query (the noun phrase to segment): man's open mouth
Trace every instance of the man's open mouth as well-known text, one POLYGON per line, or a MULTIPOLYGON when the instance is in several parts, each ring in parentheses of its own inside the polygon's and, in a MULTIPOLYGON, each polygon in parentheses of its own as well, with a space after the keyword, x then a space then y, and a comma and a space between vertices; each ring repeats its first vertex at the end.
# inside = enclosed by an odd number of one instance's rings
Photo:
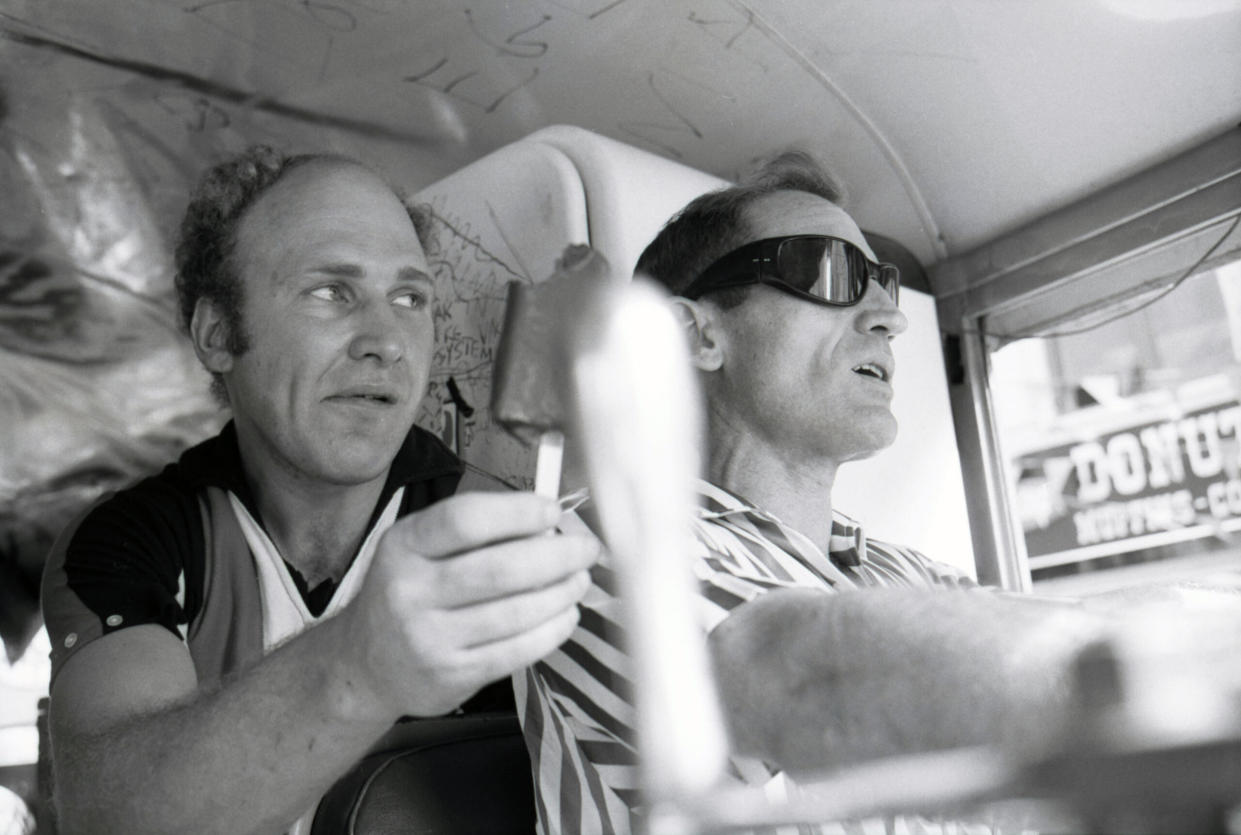
POLYGON ((864 363, 851 369, 856 373, 875 378, 885 382, 889 381, 889 372, 881 366, 874 363, 864 363))

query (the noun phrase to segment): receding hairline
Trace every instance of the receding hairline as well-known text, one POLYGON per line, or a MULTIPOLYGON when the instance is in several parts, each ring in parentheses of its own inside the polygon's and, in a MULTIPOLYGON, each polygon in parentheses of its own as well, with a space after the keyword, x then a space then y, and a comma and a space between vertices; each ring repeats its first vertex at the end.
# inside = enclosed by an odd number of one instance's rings
POLYGON ((309 176, 317 170, 326 173, 338 171, 353 170, 362 172, 381 185, 401 202, 405 202, 404 198, 394 186, 379 172, 367 164, 354 158, 337 154, 314 154, 294 158, 277 179, 268 186, 247 208, 247 212, 269 195, 293 180, 309 176))
MULTIPOLYGON (((289 166, 252 201, 237 218, 234 225, 234 240, 239 255, 247 247, 246 240, 261 233, 253 230, 257 218, 262 225, 261 215, 266 215, 267 220, 277 220, 281 217, 279 207, 273 209, 273 205, 286 198, 284 190, 314 185, 314 178, 352 170, 359 172, 393 198, 403 209, 414 237, 425 258, 429 258, 428 240, 424 240, 424 231, 413 216, 422 209, 413 204, 379 172, 364 162, 348 156, 337 154, 309 154, 293 158, 294 162, 289 166)), ((261 245, 261 241, 249 245, 261 245)))
MULTIPOLYGON (((239 238, 241 231, 259 208, 280 197, 283 191, 311 177, 351 170, 361 172, 388 193, 409 212, 411 207, 406 197, 379 172, 364 162, 348 156, 333 153, 307 155, 295 157, 278 178, 253 199, 237 219, 236 228, 239 238)), ((421 234, 411 218, 412 226, 422 246, 421 234)))

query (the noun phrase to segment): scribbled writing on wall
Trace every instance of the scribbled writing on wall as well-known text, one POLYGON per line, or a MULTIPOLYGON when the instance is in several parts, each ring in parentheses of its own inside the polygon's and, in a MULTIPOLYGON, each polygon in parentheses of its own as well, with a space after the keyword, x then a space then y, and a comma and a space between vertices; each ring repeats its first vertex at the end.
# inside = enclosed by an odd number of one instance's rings
POLYGON ((447 209, 441 201, 432 200, 436 245, 429 260, 437 291, 432 313, 436 323, 436 340, 428 389, 419 417, 419 424, 439 434, 465 461, 516 488, 527 489, 532 485, 533 452, 492 422, 490 409, 491 379, 495 352, 503 325, 507 284, 513 281, 530 281, 520 269, 486 247, 474 227, 447 209))

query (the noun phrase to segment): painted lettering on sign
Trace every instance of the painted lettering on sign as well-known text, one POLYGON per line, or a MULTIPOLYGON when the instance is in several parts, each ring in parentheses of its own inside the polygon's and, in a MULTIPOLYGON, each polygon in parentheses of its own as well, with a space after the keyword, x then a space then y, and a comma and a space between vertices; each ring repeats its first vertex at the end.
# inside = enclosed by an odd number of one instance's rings
POLYGON ((1031 557, 1232 519, 1241 519, 1241 405, 1230 402, 1171 419, 1132 427, 1084 441, 1029 453, 1021 458, 1022 479, 1017 490, 1033 511, 1022 513, 1027 550, 1031 557))

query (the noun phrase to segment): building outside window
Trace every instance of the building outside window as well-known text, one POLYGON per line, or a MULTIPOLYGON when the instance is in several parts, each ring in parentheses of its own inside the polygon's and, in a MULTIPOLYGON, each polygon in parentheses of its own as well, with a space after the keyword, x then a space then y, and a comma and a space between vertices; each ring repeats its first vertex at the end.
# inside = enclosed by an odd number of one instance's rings
POLYGON ((1129 301, 1120 309, 1097 310, 1077 321, 1062 322, 1049 333, 1008 341, 990 355, 990 383, 1000 449, 1006 463, 1012 513, 1026 552, 1035 590, 1089 593, 1129 585, 1186 579, 1241 569, 1241 259, 1207 270, 1129 301))

